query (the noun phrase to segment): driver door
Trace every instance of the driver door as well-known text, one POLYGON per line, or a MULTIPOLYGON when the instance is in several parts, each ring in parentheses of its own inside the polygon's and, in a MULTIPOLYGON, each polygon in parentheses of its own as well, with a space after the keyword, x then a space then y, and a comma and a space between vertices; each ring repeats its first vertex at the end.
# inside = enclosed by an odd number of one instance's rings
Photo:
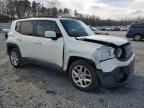
POLYGON ((37 20, 36 23, 36 39, 37 44, 35 45, 36 51, 37 49, 36 56, 37 54, 36 58, 40 60, 46 61, 51 63, 56 64, 60 66, 62 66, 63 62, 63 38, 61 33, 58 27, 56 22, 55 21, 43 20, 37 20), (45 35, 45 31, 55 31, 57 35, 57 39, 55 40, 54 40, 50 38, 46 38, 45 35))

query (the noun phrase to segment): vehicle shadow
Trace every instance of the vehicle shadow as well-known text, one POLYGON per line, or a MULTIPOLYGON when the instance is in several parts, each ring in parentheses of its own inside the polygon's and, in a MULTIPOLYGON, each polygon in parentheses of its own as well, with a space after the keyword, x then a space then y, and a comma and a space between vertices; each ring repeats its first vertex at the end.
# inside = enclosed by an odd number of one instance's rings
MULTIPOLYGON (((129 84, 119 88, 114 88, 110 89, 106 88, 99 88, 92 92, 83 92, 75 88, 71 83, 67 76, 68 75, 61 72, 62 71, 57 70, 47 67, 40 66, 34 65, 28 65, 21 69, 15 69, 15 73, 19 76, 19 79, 15 82, 18 83, 25 82, 34 84, 37 88, 42 90, 43 91, 47 94, 54 96, 61 96, 70 101, 78 103, 92 108, 98 105, 98 106, 101 105, 105 107, 109 103, 114 102, 118 103, 117 102, 122 104, 128 99, 131 101, 136 100, 140 100, 141 102, 144 98, 142 94, 143 94, 144 88, 144 76, 137 75, 135 74, 131 75, 129 80, 129 84)), ((131 103, 134 104, 136 103, 131 103)))
MULTIPOLYGON (((70 91, 68 90, 77 92, 80 90, 78 90, 75 88, 74 88, 69 79, 67 74, 55 69, 48 67, 41 66, 37 65, 28 65, 21 69, 16 69, 16 74, 21 78, 16 82, 20 82, 25 81, 29 83, 32 83, 36 85, 41 89, 45 89, 46 91, 48 90, 57 92, 61 94, 64 90, 66 92, 70 91)), ((141 89, 136 87, 139 85, 143 86, 142 85, 142 84, 144 81, 144 77, 142 76, 137 75, 133 74, 135 75, 131 75, 129 79, 128 84, 120 87, 114 88, 100 88, 94 91, 89 93, 96 94, 101 94, 112 92, 110 93, 121 94, 127 94, 129 92, 133 92, 137 89, 141 89)))

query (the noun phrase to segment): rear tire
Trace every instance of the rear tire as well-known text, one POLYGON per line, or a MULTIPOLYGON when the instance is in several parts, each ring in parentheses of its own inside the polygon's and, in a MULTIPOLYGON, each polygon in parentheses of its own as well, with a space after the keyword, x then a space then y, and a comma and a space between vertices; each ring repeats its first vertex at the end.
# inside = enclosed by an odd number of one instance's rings
POLYGON ((22 67, 22 63, 23 64, 21 55, 18 49, 16 48, 12 48, 10 51, 9 55, 10 61, 13 67, 18 68, 22 67))
POLYGON ((85 60, 78 60, 74 62, 73 62, 70 67, 69 70, 69 76, 74 86, 79 89, 83 91, 91 91, 98 87, 99 85, 99 81, 97 76, 95 67, 92 65, 91 64, 91 63, 85 60))
POLYGON ((137 41, 141 41, 142 40, 142 36, 138 34, 137 33, 134 37, 134 40, 137 41))

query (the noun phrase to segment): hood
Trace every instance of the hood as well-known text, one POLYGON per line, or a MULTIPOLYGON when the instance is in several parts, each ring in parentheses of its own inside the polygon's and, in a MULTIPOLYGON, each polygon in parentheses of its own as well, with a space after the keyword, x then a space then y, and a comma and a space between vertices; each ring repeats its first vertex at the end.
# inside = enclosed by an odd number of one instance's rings
POLYGON ((124 45, 130 42, 126 39, 114 36, 99 35, 94 35, 92 36, 80 37, 76 37, 76 39, 90 42, 97 43, 109 46, 113 47, 118 46, 116 47, 124 45))

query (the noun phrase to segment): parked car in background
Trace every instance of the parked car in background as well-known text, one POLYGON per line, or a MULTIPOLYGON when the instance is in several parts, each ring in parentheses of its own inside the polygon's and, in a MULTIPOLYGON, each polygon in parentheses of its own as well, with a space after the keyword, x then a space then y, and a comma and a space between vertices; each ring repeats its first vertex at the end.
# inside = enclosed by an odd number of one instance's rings
POLYGON ((9 31, 9 29, 2 29, 3 34, 4 33, 8 33, 9 31))
POLYGON ((120 29, 120 31, 127 31, 127 26, 121 26, 120 29))
POLYGON ((105 31, 105 26, 100 26, 98 29, 101 31, 105 31))
POLYGON ((107 27, 106 26, 105 31, 113 31, 113 28, 111 27, 107 27))
POLYGON ((1 31, 3 29, 10 29, 11 23, 1 23, 0 21, 0 27, 1 31))
POLYGON ((109 33, 106 33, 101 31, 94 27, 90 27, 92 31, 96 34, 101 35, 109 35, 109 33))
POLYGON ((144 37, 144 23, 137 23, 130 25, 130 27, 128 29, 126 37, 128 38, 132 38, 136 41, 139 41, 143 39, 144 37))
POLYGON ((0 23, 0 28, 1 30, 5 35, 6 40, 8 38, 8 34, 11 24, 12 23, 0 23))
POLYGON ((118 26, 114 26, 112 31, 120 31, 120 27, 118 26))
POLYGON ((5 35, 6 40, 8 37, 9 29, 2 29, 2 31, 5 35))

